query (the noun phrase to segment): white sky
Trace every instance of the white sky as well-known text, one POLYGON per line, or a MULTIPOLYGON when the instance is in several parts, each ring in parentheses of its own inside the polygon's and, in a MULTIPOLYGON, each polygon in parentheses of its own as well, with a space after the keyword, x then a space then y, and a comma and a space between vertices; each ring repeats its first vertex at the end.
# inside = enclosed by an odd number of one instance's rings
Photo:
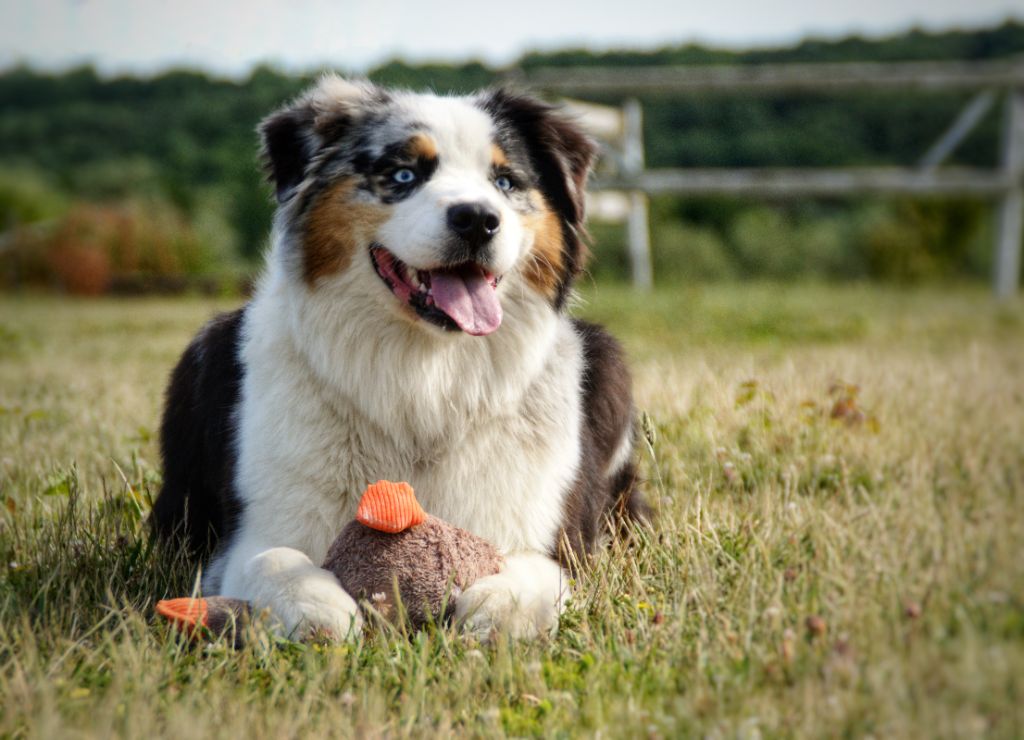
POLYGON ((809 35, 836 37, 854 32, 875 36, 899 31, 915 25, 930 29, 992 25, 1012 16, 1024 19, 1024 0, 615 0, 504 0, 498 4, 457 0, 289 0, 0 0, 0 68, 23 62, 52 69, 90 61, 106 72, 149 72, 175 65, 201 67, 232 75, 244 75, 255 63, 268 62, 290 70, 332 67, 358 72, 396 55, 412 61, 481 59, 496 64, 507 63, 526 50, 579 46, 594 48, 645 47, 692 41, 729 46, 785 44, 809 35))

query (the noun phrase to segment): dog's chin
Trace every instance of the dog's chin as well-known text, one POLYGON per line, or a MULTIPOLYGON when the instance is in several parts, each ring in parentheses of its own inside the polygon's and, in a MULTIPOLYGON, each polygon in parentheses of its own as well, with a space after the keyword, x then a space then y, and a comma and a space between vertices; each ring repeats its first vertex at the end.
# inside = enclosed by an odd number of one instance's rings
POLYGON ((475 336, 485 336, 499 329, 502 318, 501 304, 496 292, 500 278, 476 263, 470 262, 428 269, 419 269, 406 264, 380 243, 372 243, 370 247, 370 256, 375 272, 397 300, 411 313, 429 324, 449 332, 462 332, 475 336))

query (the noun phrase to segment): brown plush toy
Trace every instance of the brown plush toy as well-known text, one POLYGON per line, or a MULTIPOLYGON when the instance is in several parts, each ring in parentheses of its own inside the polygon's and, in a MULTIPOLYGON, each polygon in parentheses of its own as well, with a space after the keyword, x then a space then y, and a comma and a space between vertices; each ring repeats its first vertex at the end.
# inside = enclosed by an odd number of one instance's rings
MULTIPOLYGON (((360 502, 355 520, 347 525, 331 546, 322 567, 335 575, 344 589, 355 599, 386 619, 393 620, 399 615, 399 599, 411 625, 418 628, 429 622, 447 619, 453 612, 455 602, 462 591, 479 578, 496 573, 502 568, 503 558, 493 545, 479 537, 425 513, 416 500, 413 490, 408 484, 379 481, 366 489, 360 502)), ((244 625, 250 620, 251 606, 246 601, 218 596, 202 598, 183 598, 159 601, 156 611, 192 636, 232 634, 236 645, 241 645, 244 625)))

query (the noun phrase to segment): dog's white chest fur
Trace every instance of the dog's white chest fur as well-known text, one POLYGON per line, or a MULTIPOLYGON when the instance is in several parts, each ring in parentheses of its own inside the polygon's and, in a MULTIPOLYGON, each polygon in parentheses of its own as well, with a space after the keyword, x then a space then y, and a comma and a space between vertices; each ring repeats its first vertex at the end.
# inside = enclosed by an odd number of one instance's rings
MULTIPOLYGON (((241 351, 245 372, 238 422, 237 489, 244 505, 240 536, 298 549, 319 563, 335 536, 352 517, 364 485, 380 478, 409 481, 425 510, 487 539, 504 551, 550 552, 563 516, 564 499, 576 472, 579 457, 581 349, 579 339, 567 319, 527 304, 529 296, 508 297, 506 323, 495 336, 483 339, 453 336, 451 342, 424 341, 422 328, 382 319, 378 325, 359 311, 359 268, 337 290, 299 297, 272 273, 248 310, 241 351), (295 311, 302 312, 301 326, 331 325, 315 336, 296 332, 295 311)), ((225 557, 214 558, 206 585, 218 588, 225 557)))

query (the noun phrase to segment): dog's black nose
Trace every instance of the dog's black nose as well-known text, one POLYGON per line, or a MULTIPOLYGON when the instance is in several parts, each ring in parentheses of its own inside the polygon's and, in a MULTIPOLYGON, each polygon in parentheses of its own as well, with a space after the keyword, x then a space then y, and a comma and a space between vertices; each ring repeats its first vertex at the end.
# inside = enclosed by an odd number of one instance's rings
POLYGON ((447 221, 449 228, 461 237, 473 248, 478 248, 486 244, 500 230, 500 215, 495 209, 483 203, 473 202, 456 204, 447 210, 447 221))

